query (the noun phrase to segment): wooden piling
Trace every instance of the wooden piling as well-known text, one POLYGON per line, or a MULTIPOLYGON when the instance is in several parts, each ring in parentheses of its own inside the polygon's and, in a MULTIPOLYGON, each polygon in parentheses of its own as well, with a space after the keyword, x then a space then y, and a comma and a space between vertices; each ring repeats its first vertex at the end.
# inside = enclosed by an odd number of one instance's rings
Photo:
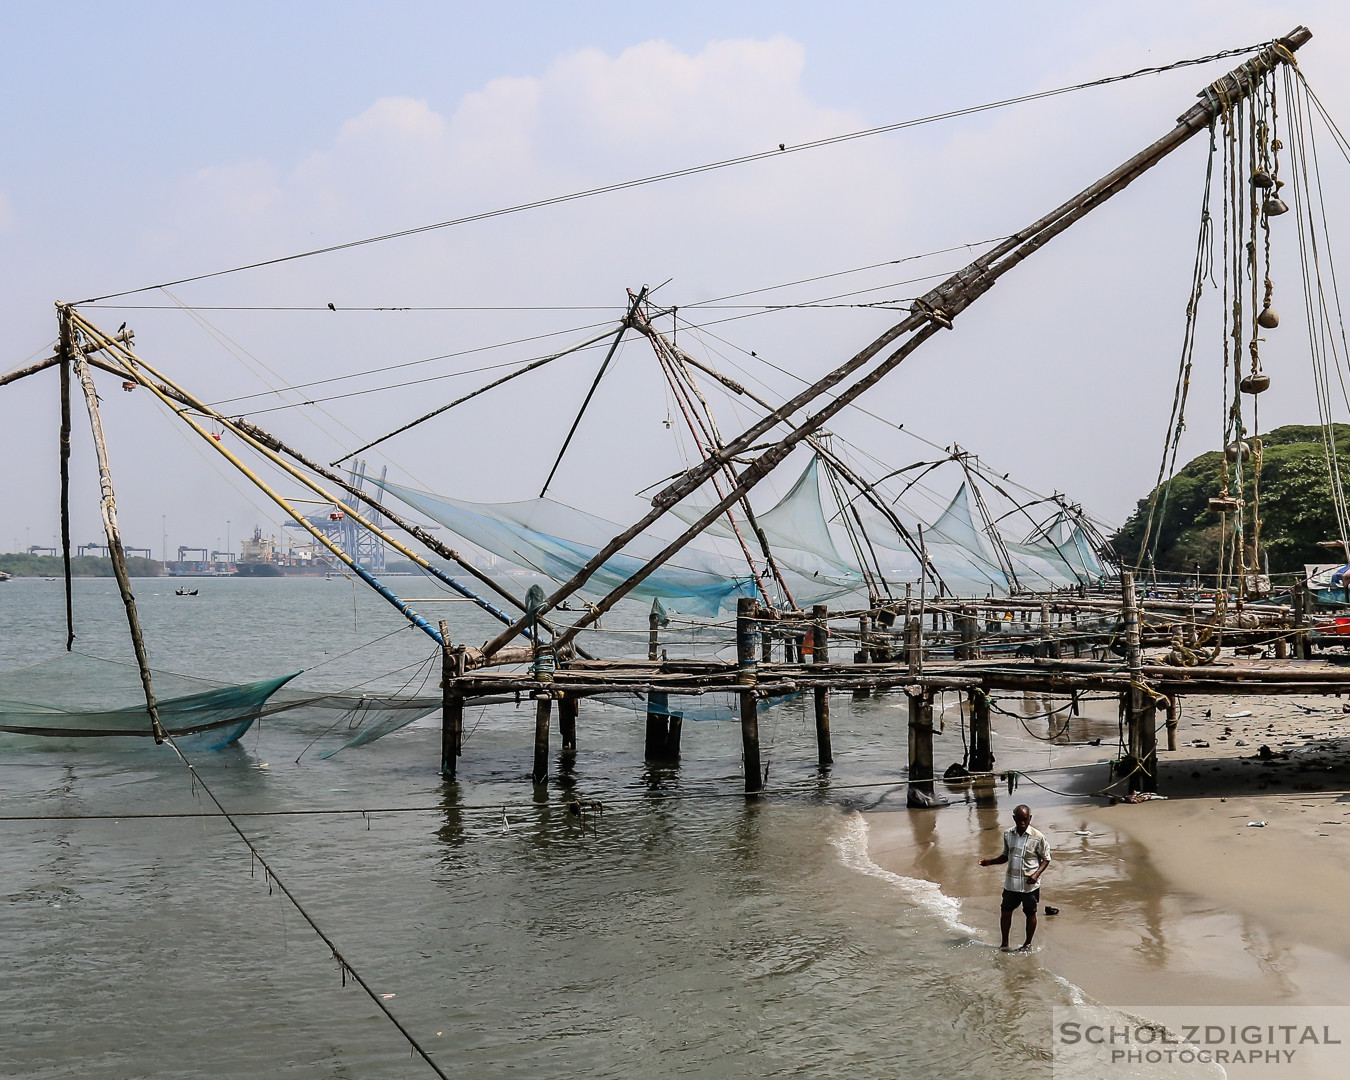
POLYGON ((978 617, 974 608, 968 607, 961 607, 958 617, 958 622, 960 634, 960 642, 957 659, 971 660, 978 659, 980 652, 978 645, 979 625, 978 617))
POLYGON ((644 757, 648 762, 663 760, 669 736, 668 695, 663 692, 652 690, 648 692, 644 751, 644 757))
POLYGON ((991 772, 993 767, 991 716, 988 699, 982 688, 976 687, 968 691, 970 723, 970 755, 968 767, 971 772, 991 772))
POLYGON ((1309 606, 1309 589, 1305 580, 1295 582, 1292 592, 1293 623, 1296 633, 1294 634, 1295 654, 1301 659, 1312 659, 1312 650, 1308 632, 1305 628, 1309 606))
POLYGON ((547 693, 537 699, 533 765, 532 778, 535 785, 543 785, 548 781, 550 722, 552 699, 547 693))
POLYGON ((933 713, 931 693, 918 687, 906 688, 909 696, 909 757, 907 806, 931 806, 934 794, 933 773, 933 713))
POLYGON ((66 649, 71 652, 75 635, 73 624, 73 584, 72 580, 69 484, 69 464, 71 448, 71 359, 74 353, 73 333, 69 319, 62 318, 60 328, 60 406, 61 416, 59 438, 60 484, 60 511, 67 633, 66 649))
POLYGON ((1157 770, 1155 717, 1156 711, 1153 697, 1144 687, 1142 679, 1142 656, 1140 640, 1140 621, 1133 574, 1124 572, 1121 583, 1127 664, 1132 686, 1122 695, 1128 731, 1129 787, 1130 792, 1156 792, 1157 770))
POLYGON ((667 737, 665 747, 665 757, 668 762, 679 762, 681 752, 682 717, 673 715, 668 718, 667 737))
POLYGON ((464 697, 453 681, 464 673, 464 649, 455 649, 450 643, 450 636, 447 623, 441 620, 439 626, 444 644, 442 648, 442 722, 441 745, 441 773, 444 778, 454 780, 457 774, 457 758, 462 751, 464 697))
POLYGON ((740 703, 745 791, 747 795, 759 792, 763 787, 755 687, 757 680, 755 629, 758 604, 754 598, 743 597, 738 600, 736 634, 738 669, 738 680, 741 686, 740 703))
POLYGON ((905 651, 908 673, 912 675, 922 674, 922 627, 921 620, 917 616, 910 619, 905 626, 905 651))
MULTIPOLYGON (((814 693, 815 719, 819 766, 823 768, 832 764, 832 751, 828 688, 816 687, 814 693)), ((812 629, 814 662, 818 664, 829 663, 828 642, 828 609, 826 605, 814 605, 812 611, 813 625, 812 629)))
POLYGON ((577 722, 579 710, 579 701, 574 695, 563 693, 558 700, 558 722, 561 744, 561 752, 565 755, 574 756, 577 748, 577 722))
MULTIPOLYGON (((644 756, 646 761, 656 761, 665 758, 669 733, 668 696, 663 693, 649 691, 645 733, 644 756)), ((649 638, 648 659, 653 662, 659 660, 659 615, 654 609, 649 615, 649 638)))

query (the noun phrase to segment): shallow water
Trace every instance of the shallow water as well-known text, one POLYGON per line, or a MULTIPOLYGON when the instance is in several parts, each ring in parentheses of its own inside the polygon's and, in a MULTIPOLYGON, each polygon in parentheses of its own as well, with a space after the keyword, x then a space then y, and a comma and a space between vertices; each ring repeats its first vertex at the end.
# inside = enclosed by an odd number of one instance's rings
MULTIPOLYGON (((327 760, 301 752, 317 733, 281 714, 226 750, 193 757, 202 779, 231 811, 269 813, 237 820, 313 918, 449 1074, 498 1076, 831 1075, 1049 1076, 1050 1006, 1069 1003, 1073 990, 1035 961, 990 949, 992 914, 962 911, 930 885, 883 872, 868 858, 862 809, 901 800, 906 712, 902 696, 832 699, 836 767, 818 773, 808 704, 788 701, 760 718, 772 794, 749 805, 741 795, 739 726, 686 722, 679 768, 644 766, 642 716, 610 705, 582 703, 576 761, 558 762, 546 790, 529 785, 533 707, 505 705, 469 710, 459 785, 440 780, 438 716, 327 760), (582 823, 562 805, 575 797, 604 803, 582 823)), ((134 818, 209 808, 171 751, 151 745, 0 749, 1 937, 9 964, 0 988, 0 1059, 5 1077, 411 1077, 432 1075, 368 998, 343 978, 331 955, 220 818, 134 818)), ((346 579, 202 580, 200 597, 176 597, 168 578, 135 582, 155 665, 222 680, 249 680, 306 668, 297 684, 334 691, 360 684, 434 693, 439 670, 432 643, 346 579)), ((0 586, 0 666, 6 670, 55 656, 63 644, 61 584, 21 579, 0 586)), ((113 581, 77 581, 78 646, 100 656, 130 656, 113 581)), ((1029 768, 1109 755, 1053 748, 1027 735, 996 744, 1001 767, 1029 768)), ((444 605, 456 640, 483 641, 494 626, 466 604, 444 605)), ((961 758, 960 724, 953 708, 935 755, 940 764, 961 758)), ((428 597, 426 581, 394 578, 396 591, 428 597)), ((646 645, 617 633, 604 638, 607 653, 646 645)), ((635 608, 611 625, 643 626, 646 614, 635 608)))

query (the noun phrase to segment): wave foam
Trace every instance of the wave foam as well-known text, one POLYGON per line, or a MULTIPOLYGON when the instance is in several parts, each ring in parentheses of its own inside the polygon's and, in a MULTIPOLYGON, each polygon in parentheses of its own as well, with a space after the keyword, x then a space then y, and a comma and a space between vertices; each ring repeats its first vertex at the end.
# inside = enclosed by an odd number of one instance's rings
POLYGON ((868 847, 869 826, 863 815, 855 811, 847 818, 841 832, 830 840, 840 853, 843 864, 847 867, 861 873, 888 881, 918 906, 939 917, 952 932, 978 937, 978 931, 961 921, 961 904, 959 900, 944 893, 936 883, 904 876, 882 868, 870 858, 868 847))

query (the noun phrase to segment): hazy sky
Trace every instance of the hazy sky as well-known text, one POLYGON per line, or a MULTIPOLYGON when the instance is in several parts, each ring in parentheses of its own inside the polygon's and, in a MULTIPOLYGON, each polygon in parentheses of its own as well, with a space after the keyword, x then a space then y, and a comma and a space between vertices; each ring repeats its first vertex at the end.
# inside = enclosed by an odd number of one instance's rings
MULTIPOLYGON (((4 4, 4 61, 0 74, 0 369, 43 354, 56 334, 53 305, 625 179, 1086 80, 1272 38, 1304 22, 1315 32, 1299 61, 1333 115, 1350 122, 1350 21, 1340 3, 992 4, 820 3, 546 4, 4 4)), ((959 251, 697 308, 702 301, 1002 236, 1033 220, 1166 131, 1203 85, 1234 65, 1226 61, 672 182, 94 305, 85 314, 109 330, 128 320, 144 358, 210 401, 224 400, 326 461, 506 370, 501 367, 578 341, 621 313, 627 288, 665 283, 656 297, 682 306, 680 344, 778 399, 796 385, 766 362, 809 379, 840 362, 900 316, 851 306, 767 312, 725 305, 912 297, 967 260, 959 251), (406 366, 273 397, 266 390, 396 366, 406 366), (235 306, 318 307, 316 311, 224 311, 235 306), (378 306, 497 310, 349 311, 378 306)), ((1120 522, 1156 474, 1181 335, 1206 154, 1201 137, 1022 266, 863 401, 882 420, 846 413, 831 427, 872 472, 932 456, 897 423, 943 445, 956 441, 1038 491, 1065 490, 1106 521, 1120 522)), ((601 358, 590 349, 393 440, 369 459, 403 481, 478 500, 535 496, 601 358)), ((104 381, 104 407, 125 540, 160 551, 162 515, 170 545, 215 546, 281 516, 146 396, 104 381)), ((648 345, 628 342, 601 388, 550 493, 590 510, 625 520, 642 509, 633 493, 680 468, 687 447, 648 345)), ((57 385, 54 371, 0 390, 0 549, 50 541, 57 524, 57 385)), ((1266 352, 1275 387, 1262 401, 1264 426, 1317 419, 1303 349, 1292 317, 1266 352)), ((1217 330, 1201 337, 1188 452, 1218 443, 1217 330)), ((100 537, 92 453, 82 409, 77 412, 75 540, 100 537)), ((724 435, 738 431, 753 414, 713 394, 724 435)), ((1276 264, 1277 304, 1294 309, 1297 267, 1276 264)), ((938 479, 914 505, 921 514, 953 484, 938 479)), ((1346 162, 1324 161, 1328 187, 1345 186, 1346 162)))

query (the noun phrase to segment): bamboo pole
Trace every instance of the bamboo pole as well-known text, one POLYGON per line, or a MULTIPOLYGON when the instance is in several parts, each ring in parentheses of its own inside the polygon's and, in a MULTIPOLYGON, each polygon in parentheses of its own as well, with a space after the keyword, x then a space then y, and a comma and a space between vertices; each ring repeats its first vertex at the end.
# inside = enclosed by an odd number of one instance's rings
MULTIPOLYGON (((100 505, 111 562, 124 606, 150 720, 151 733, 157 744, 164 741, 165 733, 161 723, 145 646, 120 536, 114 492, 96 389, 83 353, 78 349, 72 349, 68 356, 85 397, 97 459, 100 483, 100 505)), ((71 311, 62 305, 59 309, 62 326, 62 339, 73 344, 74 330, 70 325, 71 311)))
POLYGON ((60 411, 61 415, 59 439, 60 475, 60 510, 66 622, 67 632, 66 648, 68 652, 72 650, 75 637, 73 618, 73 587, 71 557, 70 503, 71 405, 71 359, 74 354, 73 334, 69 318, 62 317, 60 321, 60 411))

